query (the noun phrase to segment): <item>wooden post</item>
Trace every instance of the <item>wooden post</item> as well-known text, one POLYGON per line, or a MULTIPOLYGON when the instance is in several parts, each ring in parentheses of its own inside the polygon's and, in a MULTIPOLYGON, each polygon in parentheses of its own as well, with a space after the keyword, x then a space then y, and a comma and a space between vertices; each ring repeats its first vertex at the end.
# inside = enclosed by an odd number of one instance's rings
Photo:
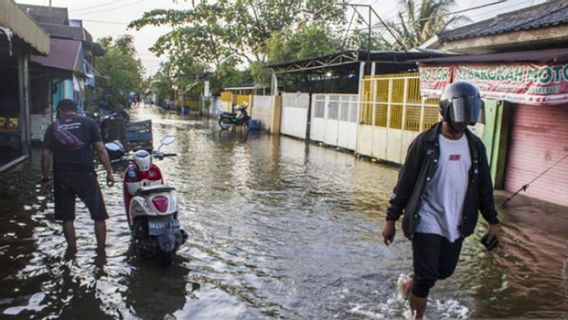
POLYGON ((282 96, 278 95, 273 95, 272 98, 272 111, 271 134, 279 134, 280 132, 281 117, 282 107, 282 96))

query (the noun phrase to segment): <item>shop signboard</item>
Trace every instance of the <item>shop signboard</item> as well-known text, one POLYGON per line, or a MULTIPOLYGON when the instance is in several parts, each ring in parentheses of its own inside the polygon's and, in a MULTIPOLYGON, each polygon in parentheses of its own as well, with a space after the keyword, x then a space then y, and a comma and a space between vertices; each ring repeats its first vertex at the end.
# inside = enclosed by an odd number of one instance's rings
POLYGON ((445 66, 420 66, 421 92, 422 96, 439 96, 445 86, 451 82, 460 81, 468 81, 476 85, 484 98, 509 101, 515 103, 539 105, 544 104, 568 104, 568 64, 549 64, 517 63, 513 64, 472 64, 445 66))

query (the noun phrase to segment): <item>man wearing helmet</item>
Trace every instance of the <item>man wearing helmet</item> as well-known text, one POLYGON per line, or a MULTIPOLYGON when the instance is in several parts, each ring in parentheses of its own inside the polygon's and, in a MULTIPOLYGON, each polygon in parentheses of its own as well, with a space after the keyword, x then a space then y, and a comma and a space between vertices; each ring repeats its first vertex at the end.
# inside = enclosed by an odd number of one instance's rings
POLYGON ((497 234, 499 222, 494 204, 493 187, 484 144, 466 127, 479 121, 484 105, 477 88, 468 82, 455 82, 445 89, 440 102, 440 110, 443 120, 416 138, 409 148, 405 162, 400 171, 398 181, 394 189, 386 214, 386 223, 383 230, 384 243, 389 246, 393 241, 396 233, 395 222, 403 214, 403 231, 405 236, 412 241, 414 274, 402 286, 403 291, 407 296, 416 319, 423 318, 429 292, 437 280, 449 277, 456 268, 464 238, 472 234, 476 225, 479 211, 489 224, 487 238, 490 242, 497 234))

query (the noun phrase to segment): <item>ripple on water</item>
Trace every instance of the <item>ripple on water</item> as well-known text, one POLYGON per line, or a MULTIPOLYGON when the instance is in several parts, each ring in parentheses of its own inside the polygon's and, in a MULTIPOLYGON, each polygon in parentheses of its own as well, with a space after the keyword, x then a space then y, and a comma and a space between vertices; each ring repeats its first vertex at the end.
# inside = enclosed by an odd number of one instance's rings
MULTIPOLYGON (((53 199, 40 194, 37 183, 40 169, 37 155, 20 170, 0 177, 0 280, 0 311, 14 318, 76 319, 86 314, 95 319, 273 319, 380 319, 403 318, 410 315, 407 303, 397 296, 397 280, 401 272, 411 272, 410 244, 399 235, 393 245, 387 248, 381 244, 380 228, 398 172, 397 168, 357 160, 351 155, 282 137, 248 135, 238 132, 219 132, 215 121, 186 119, 151 108, 142 107, 133 110, 132 119, 153 118, 155 141, 168 134, 176 134, 177 142, 162 149, 180 154, 176 160, 158 162, 167 182, 175 187, 180 206, 180 221, 191 237, 178 253, 177 265, 165 270, 153 262, 139 259, 132 248, 119 185, 103 189, 109 215, 106 255, 97 254, 92 222, 83 204, 78 204, 76 225, 79 247, 76 253, 67 252, 60 225, 53 220, 53 199)), ((478 244, 482 229, 466 241, 460 264, 454 276, 437 284, 433 291, 427 313, 429 319, 448 319, 474 317, 559 317, 567 313, 568 271, 566 255, 568 220, 518 198, 502 213, 504 220, 501 249, 489 254, 478 244)), ((98 167, 99 182, 104 183, 104 168, 98 167)))

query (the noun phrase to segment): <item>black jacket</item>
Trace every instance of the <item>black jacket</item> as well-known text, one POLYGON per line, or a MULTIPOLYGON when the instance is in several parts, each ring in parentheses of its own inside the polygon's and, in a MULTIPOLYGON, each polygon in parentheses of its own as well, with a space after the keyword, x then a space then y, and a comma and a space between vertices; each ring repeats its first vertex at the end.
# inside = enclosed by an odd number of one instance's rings
MULTIPOLYGON (((430 181, 436 169, 440 152, 438 138, 442 125, 442 121, 427 131, 420 134, 412 143, 409 148, 405 162, 400 171, 398 181, 390 201, 386 219, 396 221, 404 212, 403 230, 406 237, 411 239, 415 231, 420 218, 418 213, 421 205, 421 200, 425 191, 426 184, 430 181)), ((462 220, 459 230, 462 237, 466 237, 472 234, 477 223, 479 210, 485 220, 491 224, 499 223, 494 203, 492 180, 484 146, 480 139, 467 129, 465 133, 468 141, 472 163, 469 173, 469 182, 464 201, 462 220)))

